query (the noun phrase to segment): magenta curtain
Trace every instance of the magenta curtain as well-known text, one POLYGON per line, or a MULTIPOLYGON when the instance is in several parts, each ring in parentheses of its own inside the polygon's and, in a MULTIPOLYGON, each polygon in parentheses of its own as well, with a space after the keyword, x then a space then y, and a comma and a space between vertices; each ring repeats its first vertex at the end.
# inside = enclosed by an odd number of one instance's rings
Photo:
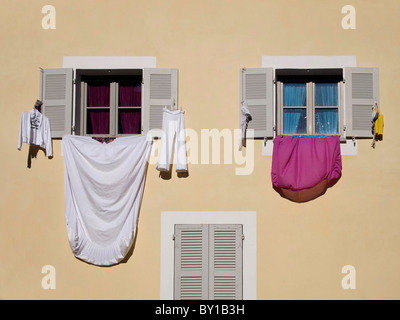
MULTIPOLYGON (((119 109, 119 127, 118 132, 124 134, 141 134, 141 109, 119 109)), ((119 87, 119 107, 133 107, 131 106, 140 107, 141 105, 141 84, 125 84, 121 83, 119 87)))
MULTIPOLYGON (((88 110, 88 133, 97 134, 109 134, 110 113, 109 109, 107 110, 97 109, 92 110, 88 110)), ((103 83, 101 84, 92 84, 88 85, 88 96, 87 107, 110 107, 110 83, 103 83)))
POLYGON ((332 136, 323 138, 319 137, 304 137, 284 136, 282 135, 275 137, 274 142, 271 175, 272 182, 275 189, 281 194, 292 200, 299 202, 309 201, 321 195, 341 177, 342 168, 342 164, 340 148, 340 136, 332 136))

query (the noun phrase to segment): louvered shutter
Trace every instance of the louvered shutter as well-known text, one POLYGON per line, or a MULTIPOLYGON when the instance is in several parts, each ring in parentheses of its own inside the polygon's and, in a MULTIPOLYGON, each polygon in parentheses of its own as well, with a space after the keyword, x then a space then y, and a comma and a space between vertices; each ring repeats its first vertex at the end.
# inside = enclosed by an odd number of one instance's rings
POLYGON ((345 98, 346 118, 345 122, 346 128, 346 136, 349 137, 372 138, 371 125, 372 127, 371 119, 372 109, 376 100, 379 104, 379 69, 375 68, 344 68, 345 80, 345 98))
POLYGON ((209 249, 210 253, 209 266, 209 299, 214 300, 237 300, 242 299, 242 232, 242 225, 209 225, 209 249))
POLYGON ((174 298, 178 300, 203 300, 207 299, 208 289, 208 225, 175 225, 175 275, 174 298))
POLYGON ((71 134, 72 126, 72 107, 73 85, 73 69, 65 68, 61 69, 41 69, 40 93, 40 97, 43 103, 42 108, 42 113, 50 120, 51 134, 52 138, 61 138, 66 134, 71 134))
POLYGON ((143 117, 142 121, 143 135, 154 129, 162 129, 162 111, 165 106, 172 110, 178 107, 178 69, 169 69, 151 68, 149 69, 144 69, 143 74, 144 81, 143 90, 143 117))
POLYGON ((240 108, 242 102, 246 100, 253 120, 249 122, 248 129, 254 129, 254 138, 273 138, 273 132, 274 121, 273 116, 273 104, 274 100, 273 91, 274 84, 273 83, 273 68, 250 68, 250 69, 241 69, 240 94, 240 108))

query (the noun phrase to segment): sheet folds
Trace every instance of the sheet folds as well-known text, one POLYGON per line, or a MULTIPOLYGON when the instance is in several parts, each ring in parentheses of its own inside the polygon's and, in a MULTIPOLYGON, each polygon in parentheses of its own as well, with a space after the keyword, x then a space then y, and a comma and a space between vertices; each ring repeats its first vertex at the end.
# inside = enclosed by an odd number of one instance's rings
POLYGON ((97 265, 112 265, 118 263, 125 257, 133 243, 137 227, 137 221, 142 199, 151 144, 145 135, 141 136, 121 137, 108 144, 99 142, 89 137, 65 135, 62 144, 64 160, 65 195, 65 215, 67 231, 70 246, 73 253, 76 257, 89 263, 97 265))

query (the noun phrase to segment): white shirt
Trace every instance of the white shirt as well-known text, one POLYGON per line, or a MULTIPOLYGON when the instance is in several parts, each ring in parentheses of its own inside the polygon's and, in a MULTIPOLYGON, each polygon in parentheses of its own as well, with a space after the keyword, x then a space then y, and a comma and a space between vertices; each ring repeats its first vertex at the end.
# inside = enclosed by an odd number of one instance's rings
POLYGON ((18 146, 18 150, 21 150, 22 146, 22 143, 32 144, 37 145, 46 150, 46 155, 49 157, 53 155, 52 152, 51 134, 50 127, 50 122, 48 118, 40 113, 38 110, 34 109, 22 113, 21 117, 19 135, 18 146))

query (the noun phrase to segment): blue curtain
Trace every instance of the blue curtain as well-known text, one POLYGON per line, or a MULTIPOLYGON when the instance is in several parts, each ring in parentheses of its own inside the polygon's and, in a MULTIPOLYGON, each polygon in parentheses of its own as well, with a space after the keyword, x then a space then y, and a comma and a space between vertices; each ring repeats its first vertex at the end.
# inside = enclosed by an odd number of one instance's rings
POLYGON ((338 109, 334 108, 316 108, 315 111, 315 133, 318 134, 338 134, 338 109))
POLYGON ((336 83, 316 83, 315 86, 315 104, 317 107, 322 106, 338 106, 338 84, 336 83))
POLYGON ((307 133, 307 112, 305 108, 285 108, 283 114, 283 120, 284 134, 303 134, 307 133))
MULTIPOLYGON (((315 132, 318 134, 338 134, 338 108, 315 108, 315 132)), ((338 106, 338 83, 315 83, 315 107, 321 107, 338 106)))
POLYGON ((283 92, 283 106, 295 106, 299 107, 302 106, 306 106, 306 98, 307 94, 306 89, 306 84, 304 83, 284 83, 283 92))
MULTIPOLYGON (((283 122, 284 134, 300 134, 307 133, 307 112, 305 108, 284 108, 283 113, 283 122)), ((306 85, 305 83, 285 83, 283 87, 283 107, 299 107, 306 106, 306 100, 307 96, 306 85)))

